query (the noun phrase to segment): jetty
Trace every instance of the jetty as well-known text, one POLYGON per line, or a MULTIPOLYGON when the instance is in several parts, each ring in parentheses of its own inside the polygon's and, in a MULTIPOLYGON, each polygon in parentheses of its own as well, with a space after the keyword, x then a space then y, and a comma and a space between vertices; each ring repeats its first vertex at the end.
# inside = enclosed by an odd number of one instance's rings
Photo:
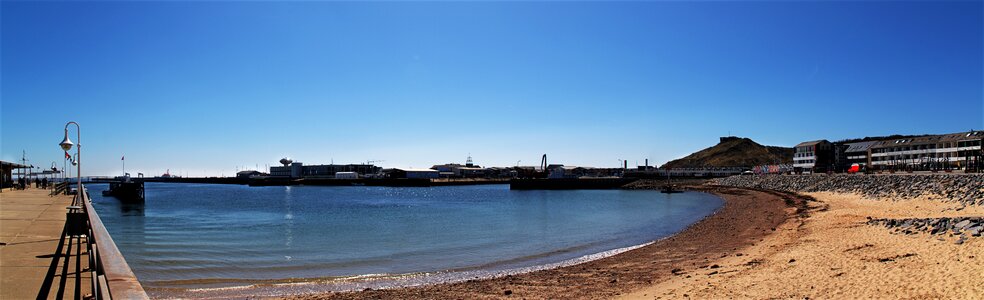
POLYGON ((536 179, 513 179, 509 181, 510 189, 517 190, 556 190, 579 189, 616 189, 638 180, 634 178, 562 178, 548 179, 538 178, 536 179))
POLYGON ((23 190, 4 190, 0 202, 0 274, 0 299, 61 299, 65 298, 82 299, 148 299, 147 295, 121 254, 93 208, 84 185, 73 196, 62 193, 68 186, 64 184, 55 189, 30 188, 23 190))

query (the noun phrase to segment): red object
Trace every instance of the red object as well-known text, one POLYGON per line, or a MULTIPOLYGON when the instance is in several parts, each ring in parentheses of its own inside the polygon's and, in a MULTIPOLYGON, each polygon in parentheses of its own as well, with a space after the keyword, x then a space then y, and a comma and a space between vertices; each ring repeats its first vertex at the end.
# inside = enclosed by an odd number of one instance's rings
POLYGON ((860 168, 858 164, 852 164, 848 170, 848 173, 858 173, 860 168))
POLYGON ((70 156, 66 150, 65 155, 66 159, 71 159, 71 154, 70 156))

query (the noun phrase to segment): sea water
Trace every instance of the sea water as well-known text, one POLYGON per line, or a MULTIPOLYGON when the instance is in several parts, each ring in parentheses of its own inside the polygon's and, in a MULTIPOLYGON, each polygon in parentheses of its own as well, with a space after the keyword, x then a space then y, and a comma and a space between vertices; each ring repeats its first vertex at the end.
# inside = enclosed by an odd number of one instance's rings
POLYGON ((148 289, 225 287, 290 278, 352 278, 407 274, 512 270, 547 265, 650 242, 673 234, 712 213, 724 202, 711 194, 692 192, 669 194, 643 190, 510 190, 507 184, 433 187, 357 187, 289 186, 251 187, 240 185, 163 183, 147 183, 145 204, 124 204, 115 198, 100 196, 106 185, 92 184, 89 188, 94 207, 140 282, 148 289))

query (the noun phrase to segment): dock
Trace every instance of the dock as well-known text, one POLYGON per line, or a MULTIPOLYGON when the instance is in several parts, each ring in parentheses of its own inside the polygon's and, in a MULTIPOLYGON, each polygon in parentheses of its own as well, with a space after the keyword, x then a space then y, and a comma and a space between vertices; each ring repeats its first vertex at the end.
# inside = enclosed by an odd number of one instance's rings
POLYGON ((82 299, 147 299, 147 295, 131 271, 92 207, 83 184, 81 196, 77 201, 75 196, 54 194, 48 189, 4 190, 0 200, 0 287, 0 299, 61 299, 65 298, 82 299), (69 219, 69 211, 73 213, 69 219))

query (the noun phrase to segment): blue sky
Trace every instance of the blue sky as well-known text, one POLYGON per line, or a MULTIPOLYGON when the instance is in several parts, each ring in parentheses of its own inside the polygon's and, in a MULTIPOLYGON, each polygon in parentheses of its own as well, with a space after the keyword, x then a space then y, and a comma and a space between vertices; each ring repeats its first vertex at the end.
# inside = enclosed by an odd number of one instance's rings
POLYGON ((121 173, 120 156, 127 156, 127 172, 148 174, 231 175, 238 166, 263 167, 286 155, 305 163, 353 163, 380 159, 383 166, 426 167, 436 163, 461 162, 470 154, 479 165, 536 165, 544 152, 554 164, 616 166, 619 158, 641 164, 646 157, 659 164, 711 145, 729 132, 764 144, 790 146, 802 141, 894 134, 946 133, 984 128, 984 5, 980 2, 778 2, 150 2, 2 2, 0 62, 0 160, 19 160, 23 149, 35 165, 60 164, 63 126, 70 119, 82 124, 84 174, 104 175, 121 173))

